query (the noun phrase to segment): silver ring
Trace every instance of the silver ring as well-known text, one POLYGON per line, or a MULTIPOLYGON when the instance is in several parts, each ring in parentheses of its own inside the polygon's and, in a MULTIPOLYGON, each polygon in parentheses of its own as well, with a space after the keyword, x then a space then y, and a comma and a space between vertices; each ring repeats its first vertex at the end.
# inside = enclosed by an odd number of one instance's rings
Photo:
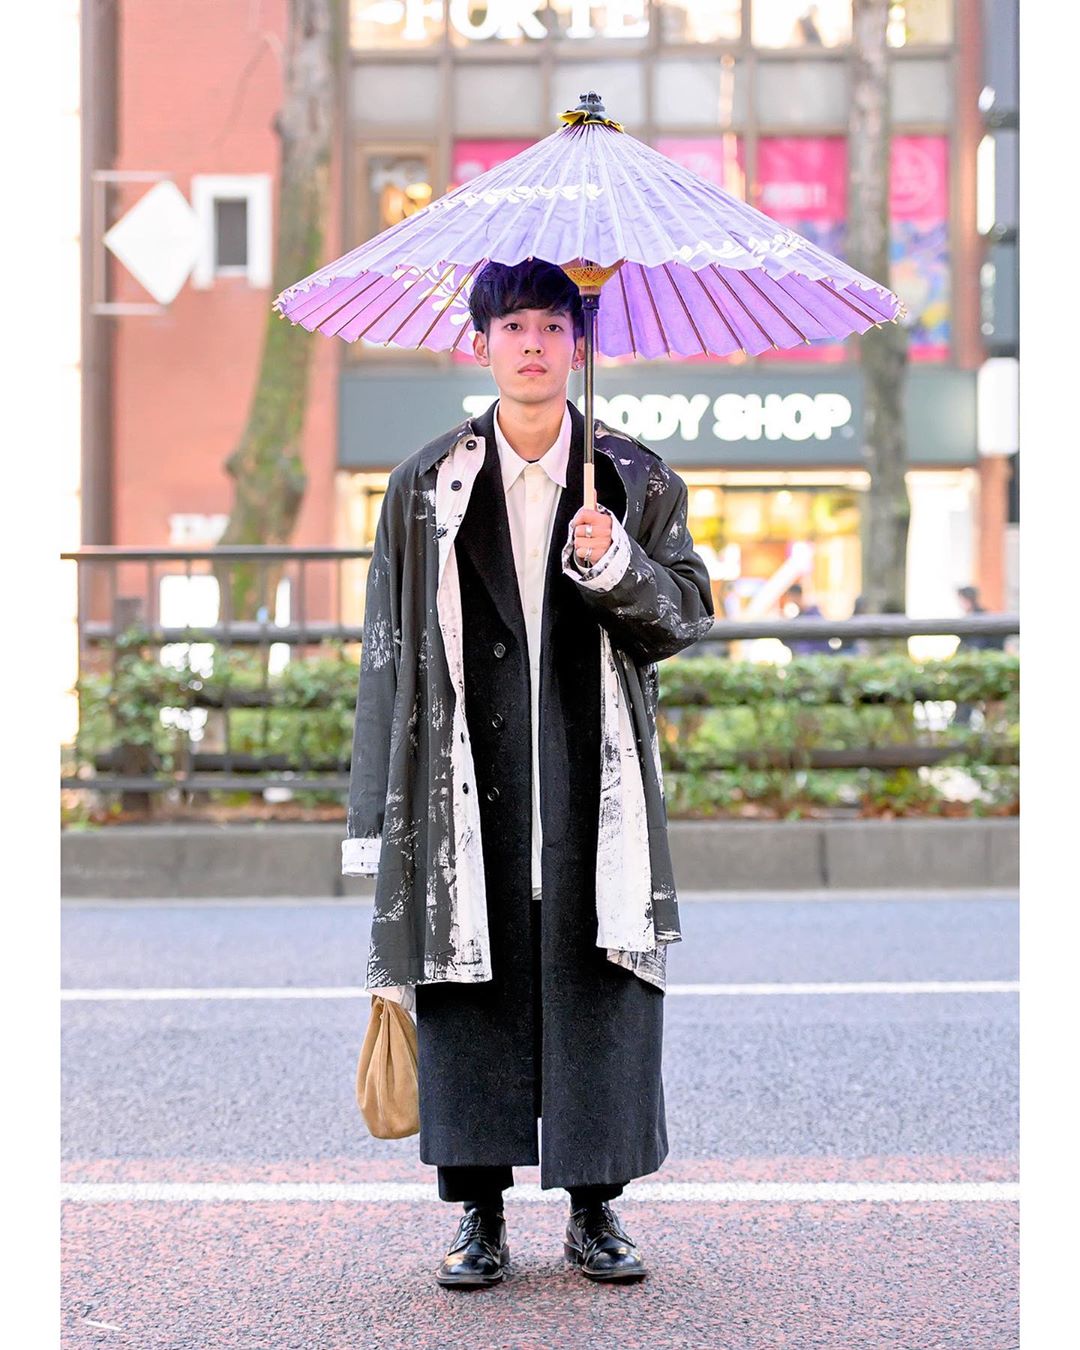
POLYGON ((593 533, 593 528, 591 523, 586 523, 584 527, 585 536, 591 538, 593 533))

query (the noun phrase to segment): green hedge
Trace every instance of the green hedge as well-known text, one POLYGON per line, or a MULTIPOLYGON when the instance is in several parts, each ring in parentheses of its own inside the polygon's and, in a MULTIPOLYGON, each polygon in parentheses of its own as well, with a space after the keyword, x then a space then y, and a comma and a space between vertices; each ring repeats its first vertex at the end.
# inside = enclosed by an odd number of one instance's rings
MULTIPOLYGON (((798 815, 838 807, 867 812, 1000 812, 1018 809, 1018 770, 1001 759, 1018 758, 1018 657, 995 651, 963 651, 946 660, 916 661, 903 654, 800 657, 784 667, 709 657, 677 658, 661 664, 659 734, 670 815, 695 817, 728 814, 798 815), (945 764, 931 769, 814 769, 807 764, 811 752, 942 745, 957 746, 945 764), (944 703, 977 709, 966 725, 948 722, 944 703), (776 768, 745 761, 766 749, 787 760, 776 768)), ((74 758, 85 776, 97 755, 123 745, 142 747, 148 764, 164 776, 182 767, 188 747, 187 716, 205 697, 220 701, 226 692, 238 701, 267 687, 272 707, 233 707, 228 714, 231 749, 237 753, 285 755, 298 772, 308 763, 349 761, 358 672, 349 648, 327 643, 320 657, 291 661, 280 674, 267 678, 258 652, 212 648, 213 666, 206 674, 164 666, 135 629, 117 643, 116 667, 83 676, 79 688, 82 717, 74 758)), ((335 794, 308 794, 306 800, 337 800, 335 794)))

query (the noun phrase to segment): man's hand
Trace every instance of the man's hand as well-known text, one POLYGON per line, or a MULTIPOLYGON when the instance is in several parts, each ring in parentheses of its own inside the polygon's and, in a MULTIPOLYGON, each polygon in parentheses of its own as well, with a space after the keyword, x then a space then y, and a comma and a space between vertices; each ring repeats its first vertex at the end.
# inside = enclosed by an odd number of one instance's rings
POLYGON ((582 566, 588 567, 598 562, 606 553, 612 542, 612 518, 609 512, 582 507, 573 518, 575 557, 582 566))

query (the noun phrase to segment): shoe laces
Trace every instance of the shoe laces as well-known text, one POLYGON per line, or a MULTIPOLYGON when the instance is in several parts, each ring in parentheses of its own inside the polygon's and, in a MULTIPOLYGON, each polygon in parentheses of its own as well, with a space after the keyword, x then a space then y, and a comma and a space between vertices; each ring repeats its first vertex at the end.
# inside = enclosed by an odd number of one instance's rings
POLYGON ((460 1223, 458 1237, 459 1241, 466 1243, 474 1238, 479 1237, 492 1242, 496 1241, 496 1233, 502 1216, 492 1211, 485 1211, 477 1206, 465 1212, 460 1223), (491 1225, 485 1232, 485 1219, 491 1225))
POLYGON ((622 1229, 616 1216, 607 1203, 603 1202, 600 1206, 589 1206, 574 1212, 574 1218, 586 1241, 591 1245, 606 1235, 613 1236, 621 1242, 631 1242, 622 1229))

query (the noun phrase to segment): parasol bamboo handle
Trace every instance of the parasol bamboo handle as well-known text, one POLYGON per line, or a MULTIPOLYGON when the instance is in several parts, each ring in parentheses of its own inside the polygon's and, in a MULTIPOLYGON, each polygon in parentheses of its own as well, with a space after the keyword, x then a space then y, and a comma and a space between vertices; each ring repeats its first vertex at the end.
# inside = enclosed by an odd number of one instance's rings
POLYGON ((587 509, 596 510, 594 462, 594 438, 595 434, 593 385, 596 330, 601 286, 622 266, 622 259, 611 266, 598 266, 586 260, 577 260, 573 263, 562 264, 562 268, 578 287, 582 299, 585 348, 584 383, 585 423, 583 481, 583 504, 587 509))

